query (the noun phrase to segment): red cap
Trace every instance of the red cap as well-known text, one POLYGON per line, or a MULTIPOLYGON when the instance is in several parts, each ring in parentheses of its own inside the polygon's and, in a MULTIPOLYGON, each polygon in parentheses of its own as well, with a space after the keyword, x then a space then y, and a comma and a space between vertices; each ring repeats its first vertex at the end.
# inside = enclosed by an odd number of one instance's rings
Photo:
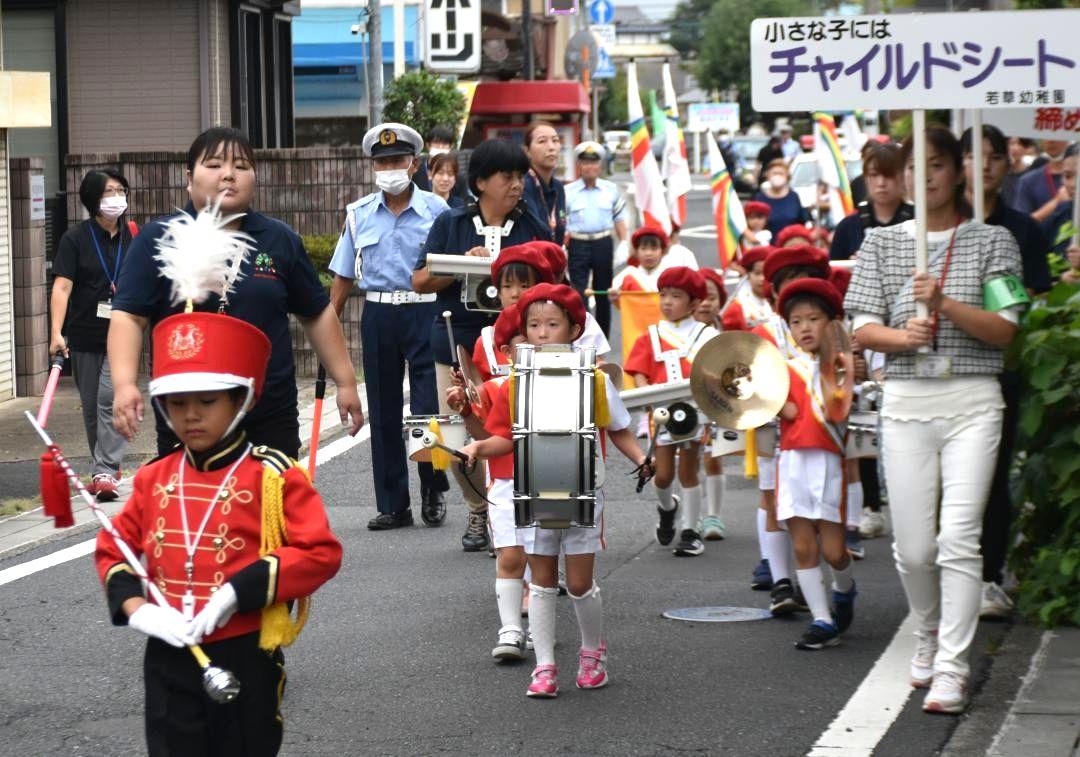
POLYGON ((532 304, 539 302, 552 302, 563 308, 569 316, 572 323, 584 329, 586 318, 586 311, 584 302, 576 290, 566 285, 544 283, 532 287, 525 291, 517 303, 521 316, 521 333, 525 332, 526 325, 524 316, 532 304))
POLYGON ((744 253, 739 261, 740 265, 749 273, 755 264, 766 260, 769 255, 773 252, 775 248, 768 246, 760 246, 751 249, 744 253))
POLYGON ((149 393, 154 397, 176 393, 225 390, 238 387, 253 388, 255 399, 261 394, 271 350, 270 341, 262 331, 249 323, 227 315, 207 312, 175 314, 163 320, 154 328, 152 336, 153 347, 152 376, 149 393))
POLYGON ((809 245, 776 248, 766 259, 764 273, 766 278, 769 282, 773 282, 780 271, 790 266, 809 266, 819 270, 819 277, 823 279, 828 277, 830 268, 828 254, 825 250, 809 245))
POLYGON ((786 243, 794 239, 802 239, 809 243, 813 241, 813 234, 811 230, 802 225, 794 224, 785 227, 778 233, 775 246, 780 247, 784 247, 786 243))
POLYGON ((727 299, 727 293, 725 287, 723 274, 715 269, 706 267, 700 269, 698 273, 707 281, 713 282, 717 287, 719 294, 719 302, 722 307, 727 299))
POLYGON ((852 277, 852 273, 849 267, 831 266, 828 279, 842 296, 845 296, 852 277))
POLYGON ((552 274, 552 283, 556 283, 562 281, 567 267, 567 255, 565 249, 560 245, 553 242, 541 240, 536 240, 526 244, 540 253, 546 261, 549 268, 552 274))
POLYGON ((747 216, 754 214, 759 215, 763 215, 767 217, 771 214, 771 207, 767 202, 752 200, 744 203, 743 206, 744 215, 747 216))
POLYGON ((520 311, 516 303, 502 309, 494 325, 494 346, 497 350, 503 346, 509 346, 513 338, 521 334, 521 324, 520 311))
POLYGON ((657 283, 658 291, 667 288, 676 288, 685 291, 693 301, 704 299, 706 292, 704 277, 699 272, 684 266, 677 266, 664 270, 659 277, 657 283))
POLYGON ((634 231, 631 237, 631 243, 633 247, 637 247, 641 238, 645 236, 654 236, 660 239, 663 247, 666 250, 669 244, 669 239, 668 235, 661 227, 653 225, 645 225, 634 231))
POLYGON ((515 263, 520 263, 531 267, 536 273, 537 283, 546 282, 550 283, 554 281, 553 274, 546 258, 530 244, 522 244, 504 248, 491 264, 491 271, 492 281, 497 282, 500 272, 508 265, 515 263))
POLYGON ((788 317, 786 310, 787 305, 793 297, 800 294, 816 296, 825 301, 832 310, 834 317, 839 317, 844 315, 842 294, 829 281, 822 279, 800 279, 785 287, 779 298, 778 305, 778 310, 787 321, 788 317))

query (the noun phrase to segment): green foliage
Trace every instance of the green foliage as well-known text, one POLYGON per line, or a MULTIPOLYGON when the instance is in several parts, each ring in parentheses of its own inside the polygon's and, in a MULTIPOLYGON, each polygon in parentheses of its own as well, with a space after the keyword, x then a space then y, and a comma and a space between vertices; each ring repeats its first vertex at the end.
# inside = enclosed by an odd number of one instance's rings
POLYGON ((1080 0, 1016 0, 1016 7, 1018 10, 1041 9, 1051 9, 1080 8, 1080 0))
POLYGON ((626 67, 619 67, 616 76, 612 79, 607 80, 607 84, 599 104, 601 125, 605 128, 614 128, 618 125, 625 125, 628 120, 626 67))
POLYGON ((304 235, 302 240, 312 264, 324 287, 329 289, 333 276, 327 269, 333 256, 338 239, 338 235, 304 235))
POLYGON ((433 127, 440 126, 450 128, 456 133, 465 114, 465 98, 452 81, 444 79, 425 71, 417 71, 404 74, 391 82, 384 90, 384 120, 406 124, 420 133, 425 139, 433 127))
POLYGON ((757 0, 751 3, 740 0, 716 0, 709 4, 701 0, 684 0, 675 10, 675 19, 691 19, 699 28, 696 33, 687 27, 676 33, 676 23, 672 24, 672 44, 694 44, 689 49, 697 49, 696 74, 700 85, 707 90, 724 90, 734 86, 739 93, 741 119, 745 123, 752 121, 750 61, 750 25, 755 17, 781 17, 814 15, 805 0, 757 0), (698 23, 702 15, 690 15, 698 4, 704 5, 707 11, 703 22, 698 23))
POLYGON ((1036 303, 1026 317, 1020 336, 1010 350, 1010 361, 1021 369, 1025 386, 1020 410, 1019 471, 1014 500, 1018 505, 1017 528, 1022 539, 1009 560, 1019 579, 1018 607, 1022 613, 1049 627, 1068 623, 1080 625, 1080 288, 1060 283, 1042 300, 1036 303))

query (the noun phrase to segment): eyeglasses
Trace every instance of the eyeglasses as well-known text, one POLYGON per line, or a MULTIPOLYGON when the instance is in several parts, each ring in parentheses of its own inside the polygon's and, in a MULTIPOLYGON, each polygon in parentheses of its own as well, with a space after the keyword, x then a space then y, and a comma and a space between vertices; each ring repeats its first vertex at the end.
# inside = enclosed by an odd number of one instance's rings
POLYGON ((122 187, 116 187, 114 188, 106 188, 103 192, 102 197, 126 197, 127 193, 126 189, 122 187))

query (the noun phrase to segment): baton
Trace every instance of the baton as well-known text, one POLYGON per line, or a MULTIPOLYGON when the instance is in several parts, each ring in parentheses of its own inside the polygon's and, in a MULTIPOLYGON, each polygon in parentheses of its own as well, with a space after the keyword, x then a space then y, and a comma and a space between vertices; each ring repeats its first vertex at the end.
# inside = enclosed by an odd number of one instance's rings
MULTIPOLYGON (((115 528, 110 520, 80 480, 59 448, 30 412, 26 410, 25 415, 48 449, 53 458, 97 518, 102 527, 111 537, 127 563, 146 586, 154 602, 161 607, 171 607, 154 581, 150 579, 145 568, 115 528)), ((228 703, 236 698, 240 690, 240 682, 233 673, 213 665, 199 644, 187 646, 203 672, 203 687, 208 696, 217 703, 228 703)))
POLYGON ((322 410, 326 387, 326 368, 320 361, 318 368, 315 389, 314 413, 311 437, 309 443, 308 473, 313 483, 315 479, 316 469, 316 460, 321 430, 321 422, 322 410))
POLYGON ((43 428, 46 426, 48 415, 49 415, 65 358, 61 352, 51 357, 50 372, 46 387, 43 396, 42 403, 36 419, 37 423, 43 428))

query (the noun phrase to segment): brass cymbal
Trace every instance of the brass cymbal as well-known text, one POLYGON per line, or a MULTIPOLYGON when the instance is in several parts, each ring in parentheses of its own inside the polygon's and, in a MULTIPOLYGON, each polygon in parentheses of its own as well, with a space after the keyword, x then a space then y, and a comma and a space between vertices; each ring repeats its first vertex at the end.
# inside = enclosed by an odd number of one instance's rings
POLYGON ((458 344, 457 353, 462 375, 465 381, 465 388, 468 401, 474 406, 480 408, 484 408, 482 391, 483 379, 475 365, 469 352, 464 345, 458 344))
POLYGON ((819 354, 823 398, 826 418, 831 422, 838 423, 847 420, 854 397, 854 365, 851 341, 844 324, 836 319, 828 323, 822 338, 819 354))
POLYGON ((692 396, 700 409, 721 427, 736 430, 746 430, 762 426, 779 413, 788 396, 790 383, 787 365, 779 350, 766 339, 747 332, 726 332, 709 340, 699 351, 693 361, 690 380, 692 396))

